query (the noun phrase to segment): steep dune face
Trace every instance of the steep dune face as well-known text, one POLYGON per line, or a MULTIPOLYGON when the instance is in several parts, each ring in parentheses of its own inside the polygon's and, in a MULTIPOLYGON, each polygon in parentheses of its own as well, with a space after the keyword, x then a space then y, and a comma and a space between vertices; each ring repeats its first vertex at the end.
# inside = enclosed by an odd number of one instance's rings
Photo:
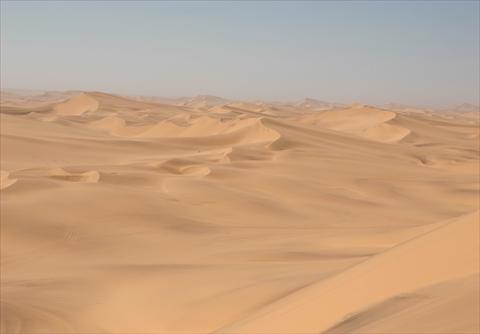
POLYGON ((479 321, 480 305, 479 301, 480 287, 479 281, 480 277, 478 273, 462 278, 440 283, 394 297, 356 313, 327 331, 333 334, 350 333, 475 333, 480 326, 479 321))
POLYGON ((478 308, 478 229, 480 194, 478 124, 462 118, 448 119, 433 114, 396 112, 365 106, 321 108, 312 104, 234 103, 207 98, 200 105, 153 99, 139 100, 92 91, 70 99, 53 112, 51 104, 41 110, 27 104, 2 109, 0 123, 1 184, 0 207, 1 333, 282 333, 476 333, 480 330, 476 312, 478 308))
POLYGON ((58 104, 54 106, 54 112, 59 115, 68 116, 76 116, 81 115, 86 112, 92 112, 97 110, 99 106, 99 102, 87 94, 83 93, 73 97, 69 99, 65 102, 58 104))
MULTIPOLYGON (((353 314, 383 301, 389 300, 441 282, 447 282, 471 276, 480 272, 480 253, 479 228, 480 216, 479 211, 448 222, 423 235, 376 256, 331 279, 315 284, 276 302, 236 325, 221 330, 221 332, 242 333, 263 333, 267 332, 288 333, 295 331, 306 333, 328 332, 329 327, 341 322, 349 322, 348 317, 356 318, 353 314)), ((448 327, 440 327, 438 333, 447 333, 451 330, 463 329, 465 323, 478 326, 476 313, 470 312, 465 319, 466 314, 456 313, 459 319, 452 319, 448 327)), ((470 286, 474 291, 479 289, 470 281, 470 286)), ((429 327, 419 321, 419 327, 429 327)), ((415 323, 410 323, 411 328, 415 328, 415 323)), ((470 302, 470 306, 479 307, 470 302)), ((435 324, 430 325, 435 328, 435 324)))

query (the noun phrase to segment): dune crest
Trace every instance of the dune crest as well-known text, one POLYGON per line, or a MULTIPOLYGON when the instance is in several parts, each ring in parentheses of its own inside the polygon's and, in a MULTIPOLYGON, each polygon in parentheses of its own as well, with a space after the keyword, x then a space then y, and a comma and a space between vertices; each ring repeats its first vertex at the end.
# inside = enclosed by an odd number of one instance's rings
POLYGON ((191 120, 187 126, 179 126, 167 120, 159 123, 156 125, 136 136, 140 137, 206 137, 223 134, 231 133, 240 129, 256 125, 261 120, 253 118, 244 120, 224 121, 219 119, 206 116, 202 116, 191 120))
POLYGON ((233 145, 260 142, 273 142, 281 136, 276 131, 265 126, 261 118, 249 118, 238 120, 226 120, 205 116, 193 118, 180 115, 159 122, 154 125, 126 125, 126 121, 116 116, 108 116, 99 120, 89 123, 89 127, 100 130, 107 131, 111 134, 116 136, 130 138, 162 139, 175 138, 192 138, 210 139, 218 138, 218 143, 226 142, 233 145), (177 124, 177 119, 187 123, 182 125, 177 124))

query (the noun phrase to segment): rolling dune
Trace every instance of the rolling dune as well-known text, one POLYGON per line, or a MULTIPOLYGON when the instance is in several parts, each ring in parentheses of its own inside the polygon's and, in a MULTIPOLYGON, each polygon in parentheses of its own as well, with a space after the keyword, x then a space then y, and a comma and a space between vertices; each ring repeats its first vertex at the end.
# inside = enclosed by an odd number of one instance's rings
POLYGON ((479 333, 480 162, 479 118, 454 117, 449 119, 431 112, 414 112, 363 105, 344 106, 308 99, 299 103, 240 102, 209 96, 174 100, 136 99, 97 92, 86 92, 75 95, 42 95, 41 103, 12 95, 2 102, 0 113, 1 185, 0 201, 1 333, 414 333, 479 333))

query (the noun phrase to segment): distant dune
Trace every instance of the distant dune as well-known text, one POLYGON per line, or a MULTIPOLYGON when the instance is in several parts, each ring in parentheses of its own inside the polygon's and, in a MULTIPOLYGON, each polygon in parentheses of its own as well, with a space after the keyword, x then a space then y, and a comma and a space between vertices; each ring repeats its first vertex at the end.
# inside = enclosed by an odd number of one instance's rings
POLYGON ((391 121, 397 116, 394 112, 383 110, 373 107, 359 105, 355 105, 349 108, 330 110, 308 117, 303 118, 308 123, 320 126, 325 128, 353 134, 373 140, 384 142, 397 142, 406 136, 410 133, 409 129, 394 125, 391 121))
POLYGON ((383 333, 479 333, 480 251, 480 115, 470 106, 437 110, 393 104, 382 107, 356 104, 350 106, 311 99, 294 102, 236 101, 207 95, 176 99, 121 96, 99 92, 2 92, 0 113, 1 191, 0 195, 1 333, 383 333))
POLYGON ((82 93, 71 98, 64 102, 58 104, 54 106, 54 110, 57 114, 62 115, 81 115, 86 112, 93 111, 97 111, 99 104, 99 102, 89 95, 82 93))

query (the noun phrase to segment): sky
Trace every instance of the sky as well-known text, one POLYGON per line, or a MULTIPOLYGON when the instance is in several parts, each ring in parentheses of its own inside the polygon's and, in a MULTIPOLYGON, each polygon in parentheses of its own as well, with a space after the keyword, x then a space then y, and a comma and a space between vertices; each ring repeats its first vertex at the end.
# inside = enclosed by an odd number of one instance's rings
POLYGON ((315 1, 299 2, 277 1, 218 1, 214 2, 108 1, 2 1, 1 6, 1 89, 92 90, 123 94, 174 97, 207 94, 236 99, 291 101, 307 97, 336 102, 387 103, 391 102, 427 106, 439 106, 480 102, 480 1, 315 1))

